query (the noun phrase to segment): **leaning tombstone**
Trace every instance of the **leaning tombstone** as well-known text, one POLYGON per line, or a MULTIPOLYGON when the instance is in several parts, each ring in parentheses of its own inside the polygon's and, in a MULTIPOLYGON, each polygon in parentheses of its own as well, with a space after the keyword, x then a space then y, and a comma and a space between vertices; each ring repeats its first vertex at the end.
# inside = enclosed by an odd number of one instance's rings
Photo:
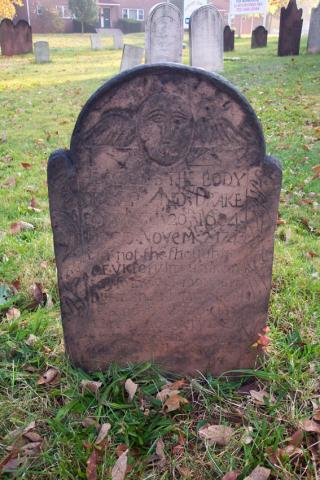
POLYGON ((35 62, 38 63, 46 63, 50 62, 50 58, 49 43, 45 41, 39 41, 34 43, 35 62))
POLYGON ((144 53, 144 49, 141 47, 139 47, 132 45, 125 44, 123 48, 122 58, 121 63, 120 69, 121 73, 122 71, 130 69, 142 63, 144 53))
POLYGON ((224 50, 225 52, 234 50, 234 37, 235 31, 231 29, 229 25, 226 25, 223 32, 223 42, 224 50))
POLYGON ((268 32, 265 28, 265 27, 261 25, 257 27, 252 31, 251 42, 251 48, 262 48, 267 46, 267 42, 268 32))
POLYGON ((199 8, 192 13, 190 18, 189 27, 190 64, 191 65, 197 67, 201 67, 209 71, 215 72, 219 72, 223 70, 223 20, 221 15, 217 9, 212 5, 206 5, 199 8))
POLYGON ((181 12, 176 6, 170 3, 159 3, 150 10, 147 20, 145 32, 145 63, 149 64, 152 63, 167 62, 182 63, 183 20, 181 12))
POLYGON ((246 99, 227 81, 206 71, 179 65, 144 65, 122 73, 105 84, 89 99, 79 116, 72 136, 70 150, 58 150, 51 155, 48 166, 48 187, 66 351, 74 365, 89 371, 103 370, 112 362, 122 365, 133 362, 153 361, 170 371, 193 375, 199 371, 217 375, 230 370, 254 367, 258 350, 252 347, 265 327, 271 286, 274 236, 281 182, 281 168, 274 158, 266 156, 264 138, 259 121, 246 99))
POLYGON ((278 45, 278 56, 299 55, 300 43, 302 27, 303 22, 302 17, 303 10, 297 8, 296 0, 290 0, 287 7, 282 7, 280 15, 280 25, 278 45))
POLYGON ((101 50, 102 48, 102 43, 100 34, 91 34, 90 37, 91 45, 91 49, 94 50, 101 50))
POLYGON ((308 35, 307 48, 308 53, 314 53, 312 54, 320 53, 320 1, 317 7, 312 9, 308 35))
POLYGON ((113 34, 113 43, 114 49, 123 49, 123 34, 121 30, 119 29, 114 29, 113 34))

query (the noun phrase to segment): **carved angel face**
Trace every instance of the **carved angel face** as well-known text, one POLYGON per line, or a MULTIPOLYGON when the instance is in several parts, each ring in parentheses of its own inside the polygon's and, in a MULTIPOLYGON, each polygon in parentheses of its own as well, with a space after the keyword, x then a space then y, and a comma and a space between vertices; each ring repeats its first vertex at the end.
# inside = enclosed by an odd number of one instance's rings
POLYGON ((161 165, 169 166, 185 158, 189 151, 193 137, 194 120, 188 104, 183 102, 178 96, 170 94, 155 94, 148 99, 143 105, 139 117, 139 133, 142 144, 150 159, 161 165))

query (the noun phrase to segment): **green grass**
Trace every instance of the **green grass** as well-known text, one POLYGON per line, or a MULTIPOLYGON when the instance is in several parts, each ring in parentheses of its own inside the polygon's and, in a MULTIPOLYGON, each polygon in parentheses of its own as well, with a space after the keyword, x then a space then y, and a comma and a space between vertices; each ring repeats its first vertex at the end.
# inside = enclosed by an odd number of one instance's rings
MULTIPOLYGON (((59 147, 68 147, 71 133, 79 111, 89 96, 109 78, 118 73, 122 52, 111 50, 111 39, 105 39, 105 51, 91 52, 89 35, 36 35, 34 40, 49 39, 53 63, 36 66, 31 55, 0 59, 0 158, 1 162, 0 237, 0 283, 11 284, 19 279, 20 289, 0 310, 0 458, 4 457, 12 442, 9 433, 36 420, 36 430, 44 439, 41 455, 29 461, 14 474, 4 474, 4 478, 66 480, 86 478, 86 463, 96 436, 95 427, 82 427, 82 419, 91 415, 100 423, 111 422, 110 443, 103 451, 97 478, 108 478, 116 459, 116 447, 125 443, 129 448, 130 479, 219 479, 230 470, 239 468, 242 480, 257 464, 271 469, 273 479, 316 479, 309 443, 320 441, 310 434, 305 435, 300 454, 292 458, 284 457, 274 465, 270 452, 284 447, 301 420, 312 416, 312 403, 319 402, 319 299, 320 231, 319 218, 320 188, 312 167, 320 163, 320 55, 306 55, 304 39, 300 57, 276 57, 277 39, 271 36, 267 49, 250 50, 250 38, 236 39, 236 50, 226 54, 224 75, 245 94, 261 120, 269 153, 282 160, 284 176, 279 215, 285 222, 277 227, 272 292, 268 323, 270 327, 271 344, 259 370, 245 372, 244 380, 255 382, 252 388, 257 390, 257 383, 275 396, 276 403, 260 407, 247 395, 237 392, 242 381, 227 382, 209 377, 191 381, 181 392, 190 402, 175 412, 165 413, 155 395, 166 381, 156 367, 149 365, 131 366, 121 369, 111 365, 107 372, 89 376, 71 368, 64 355, 46 184, 46 163, 50 152, 59 147), (235 428, 231 442, 226 447, 208 447, 199 439, 198 429, 206 423, 222 423, 235 428), (32 298, 30 288, 37 281, 53 298, 54 306, 29 309, 32 298), (61 370, 61 381, 55 386, 37 385, 37 380, 49 365, 61 370), (167 463, 161 470, 150 461, 160 436, 164 440, 167 463), (89 378, 102 381, 99 398, 90 393, 81 393, 80 380, 89 378), (124 383, 128 377, 139 383, 139 392, 131 404, 125 396, 124 383), (36 229, 15 235, 10 235, 10 224, 20 220, 32 223, 36 229), (11 305, 22 311, 18 319, 9 321, 5 314, 11 305), (38 337, 31 347, 25 343, 31 333, 38 337), (36 200, 38 211, 28 209, 32 197, 36 200), (244 440, 249 427, 252 440, 248 445, 244 440), (31 168, 23 169, 21 162, 31 163, 31 168), (6 185, 14 177, 15 185, 6 185), (142 402, 148 412, 141 410, 142 402)), ((126 42, 143 46, 143 34, 127 35, 126 42)), ((183 59, 187 64, 188 48, 183 59)))

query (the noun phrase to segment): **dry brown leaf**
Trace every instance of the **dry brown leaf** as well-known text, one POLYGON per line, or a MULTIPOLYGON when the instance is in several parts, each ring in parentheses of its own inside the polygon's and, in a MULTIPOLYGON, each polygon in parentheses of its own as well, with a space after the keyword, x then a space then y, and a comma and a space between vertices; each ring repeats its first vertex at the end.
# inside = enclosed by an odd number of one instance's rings
POLYGON ((275 398, 272 394, 267 392, 264 390, 257 391, 253 390, 250 390, 250 394, 254 402, 258 405, 267 405, 268 403, 273 404, 276 402, 275 398))
POLYGON ((103 382, 87 380, 82 380, 80 383, 81 388, 83 393, 86 391, 90 391, 90 392, 95 394, 96 398, 98 398, 99 392, 100 387, 101 389, 102 383, 103 382))
POLYGON ((35 228, 33 224, 27 222, 21 221, 19 221, 12 224, 11 223, 10 230, 11 234, 17 234, 23 231, 28 230, 32 230, 35 228))
POLYGON ((9 309, 6 314, 6 319, 7 317, 8 321, 13 321, 19 318, 21 314, 19 309, 13 307, 9 309))
POLYGON ((125 385, 125 389, 128 394, 130 402, 131 401, 132 401, 134 397, 138 387, 139 386, 135 383, 130 379, 130 378, 126 380, 125 385))
POLYGON ((25 169, 29 169, 33 167, 32 166, 30 163, 26 162, 21 162, 21 166, 25 169))
POLYGON ((157 393, 156 398, 157 399, 163 402, 169 397, 172 395, 176 395, 180 393, 179 390, 171 390, 168 388, 164 388, 164 389, 157 393))
POLYGON ((29 346, 33 346, 39 339, 40 338, 32 334, 31 333, 25 341, 25 343, 29 346))
POLYGON ((90 417, 87 417, 81 422, 82 426, 86 428, 86 427, 93 426, 98 430, 100 430, 100 426, 98 422, 94 418, 90 417))
MULTIPOLYGON (((178 394, 171 394, 167 399, 164 404, 163 407, 164 411, 168 413, 176 410, 179 409, 182 404, 186 404, 189 403, 187 399, 178 394)), ((172 391, 171 393, 175 392, 176 391, 172 391)))
POLYGON ((316 422, 317 421, 311 420, 305 419, 305 420, 301 422, 301 427, 304 431, 309 432, 320 433, 320 423, 316 422))
POLYGON ((99 433, 95 442, 96 445, 98 445, 104 440, 108 433, 111 427, 111 424, 109 423, 104 423, 103 425, 102 423, 99 433))
POLYGON ((178 380, 173 383, 172 383, 165 385, 165 388, 167 388, 171 390, 178 390, 188 385, 188 383, 185 379, 182 379, 178 380))
POLYGON ((289 440, 289 444, 294 446, 297 447, 302 443, 304 436, 303 432, 302 430, 298 430, 291 436, 289 440))
POLYGON ((159 458, 159 464, 160 468, 163 468, 165 466, 166 462, 166 457, 164 451, 164 443, 162 438, 161 438, 157 440, 156 445, 156 454, 159 458))
POLYGON ((30 442, 23 446, 21 450, 23 454, 23 456, 30 457, 34 457, 39 455, 41 450, 42 442, 42 438, 41 441, 35 442, 30 442))
POLYGON ((96 449, 93 449, 93 450, 87 461, 86 474, 87 480, 97 480, 97 466, 99 459, 99 455, 96 449))
POLYGON ((124 480, 125 478, 127 467, 128 458, 127 457, 128 453, 128 449, 120 455, 115 464, 112 470, 111 476, 112 480, 124 480))
POLYGON ((23 433, 23 437, 30 442, 42 442, 42 438, 37 432, 29 431, 25 433, 23 433))
POLYGON ((313 170, 315 174, 320 174, 320 165, 315 165, 317 166, 313 166, 312 169, 313 170))
POLYGON ((231 440, 234 431, 231 427, 223 425, 210 425, 202 427, 199 431, 199 436, 202 440, 207 441, 209 445, 216 444, 220 446, 224 446, 228 444, 231 440))
POLYGON ((229 472, 223 476, 222 480, 237 480, 238 476, 239 478, 240 472, 241 471, 235 470, 237 471, 233 471, 229 472))
POLYGON ((312 251, 308 251, 310 252, 307 252, 307 255, 311 258, 317 257, 320 256, 316 253, 312 251))
POLYGON ((271 470, 264 467, 258 466, 251 472, 251 473, 249 476, 244 479, 245 480, 267 480, 269 477, 271 473, 271 470))
POLYGON ((61 375, 59 370, 55 367, 50 367, 39 379, 37 382, 38 385, 48 384, 55 385, 60 382, 60 377, 61 375))

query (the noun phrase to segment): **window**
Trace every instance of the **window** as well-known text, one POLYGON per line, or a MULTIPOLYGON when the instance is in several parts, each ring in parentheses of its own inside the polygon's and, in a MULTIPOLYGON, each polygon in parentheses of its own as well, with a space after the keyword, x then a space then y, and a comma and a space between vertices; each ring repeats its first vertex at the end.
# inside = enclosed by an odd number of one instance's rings
POLYGON ((56 7, 59 17, 60 17, 65 19, 72 18, 72 15, 68 7, 69 6, 63 5, 57 5, 56 7))
POLYGON ((37 5, 36 8, 36 13, 38 16, 42 16, 44 12, 44 9, 42 5, 37 5))
POLYGON ((138 21, 143 21, 144 19, 144 9, 133 9, 126 8, 122 9, 122 18, 125 19, 130 19, 138 21))

